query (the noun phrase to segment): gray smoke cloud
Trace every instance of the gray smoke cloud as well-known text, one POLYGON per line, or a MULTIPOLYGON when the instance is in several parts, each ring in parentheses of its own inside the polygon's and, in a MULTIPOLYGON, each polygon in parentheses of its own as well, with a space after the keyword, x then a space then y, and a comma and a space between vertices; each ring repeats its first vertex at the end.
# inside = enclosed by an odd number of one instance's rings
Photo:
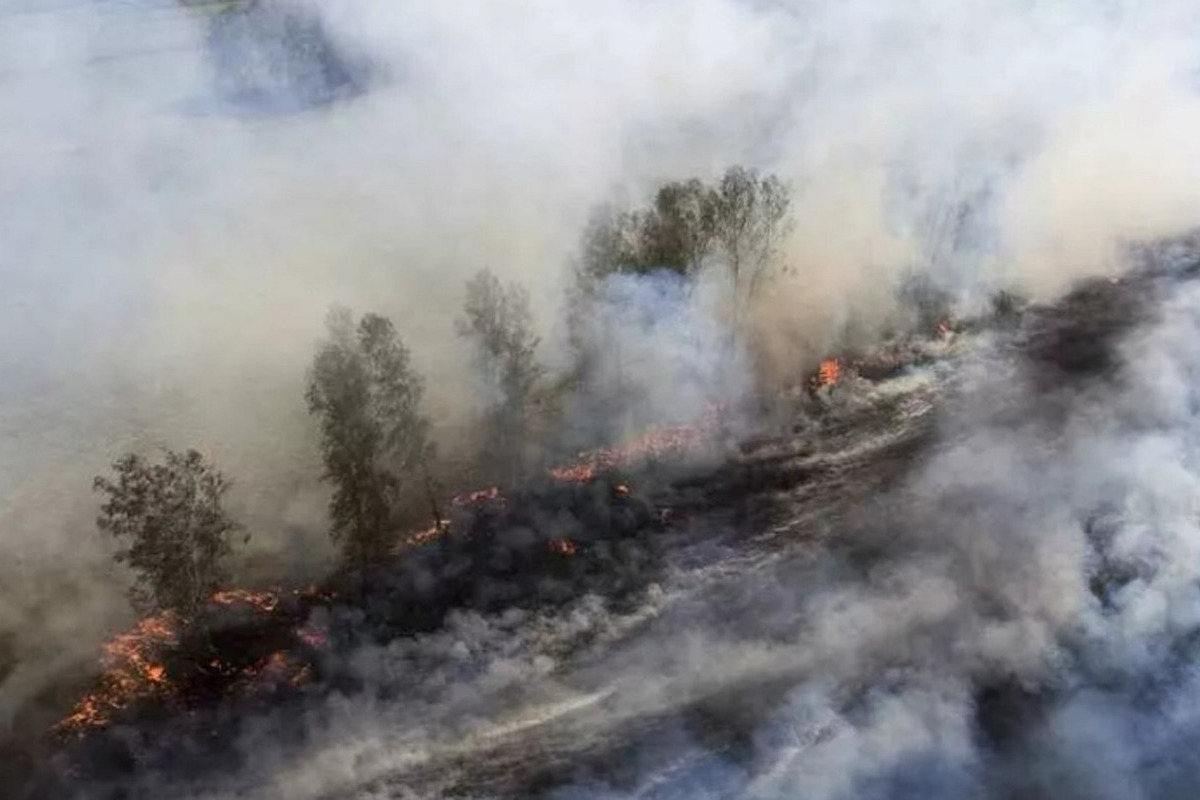
POLYGON ((591 445, 620 442, 654 426, 692 426, 713 415, 716 409, 745 401, 753 383, 750 364, 741 342, 733 337, 722 316, 725 281, 703 274, 695 283, 665 269, 645 275, 611 275, 603 281, 577 328, 589 365, 583 384, 574 395, 566 420, 567 435, 591 445))
MULTIPOLYGON (((884 391, 920 394, 922 383, 948 396, 930 449, 901 485, 843 519, 826 541, 804 540, 805 527, 790 531, 798 540, 773 555, 747 550, 701 567, 683 557, 633 610, 616 611, 591 596, 550 614, 455 615, 438 634, 364 648, 355 667, 368 685, 404 685, 403 703, 354 698, 318 715, 320 734, 302 756, 264 761, 225 789, 302 797, 438 796, 466 775, 469 796, 493 796, 479 775, 574 763, 603 752, 623 761, 618 775, 569 780, 547 796, 570 798, 723 797, 902 798, 1180 798, 1192 796, 1200 771, 1194 755, 1200 724, 1196 702, 1195 634, 1200 628, 1200 478, 1194 377, 1200 370, 1200 286, 1166 286, 1169 298, 1117 345, 1120 371, 1106 379, 1057 377, 1048 389, 1037 358, 1013 358, 1009 340, 985 337, 948 378, 924 372, 884 391), (737 747, 706 742, 741 709, 753 709, 747 740, 737 747), (707 704, 709 715, 682 722, 707 704)), ((251 752, 275 752, 265 740, 249 740, 251 752)))
MULTIPOLYGON (((1190 2, 920 3, 601 0, 568 9, 549 0, 421 4, 358 0, 310 5, 335 43, 371 69, 364 93, 326 105, 248 108, 222 99, 207 18, 164 2, 18 2, 0 10, 0 262, 5 288, 0 304, 0 428, 7 446, 0 462, 0 515, 5 521, 0 627, 28 632, 22 647, 40 649, 38 673, 121 615, 120 576, 108 567, 106 545, 91 528, 90 478, 128 447, 198 446, 238 479, 236 510, 253 530, 264 561, 287 566, 320 563, 326 554, 315 448, 302 403, 303 373, 331 302, 393 315, 430 381, 430 412, 449 425, 465 414, 466 356, 452 334, 463 281, 482 266, 529 286, 542 329, 555 331, 570 256, 594 203, 613 197, 640 198, 661 178, 717 175, 732 162, 774 170, 794 186, 796 227, 783 252, 789 271, 764 292, 752 316, 757 364, 774 376, 788 376, 836 343, 847 327, 887 317, 898 282, 912 273, 931 273, 970 306, 996 286, 1014 284, 1048 298, 1081 274, 1117 272, 1119 245, 1191 226, 1200 210, 1196 95, 1197 11, 1190 2)), ((1116 452, 1170 451, 1169 441, 1115 442, 1082 430, 1079 464, 1116 452)), ((0 687, 0 719, 22 703, 37 681, 27 674, 0 687)), ((1146 415, 1180 408, 1179 396, 1153 394, 1146 415)), ((669 370, 646 391, 671 408, 669 370)), ((995 462, 1018 472, 1030 466, 1000 445, 995 462)), ((1062 553, 1034 536, 1031 553, 1052 560, 1062 553)), ((662 342, 678 342, 686 329, 664 327, 662 342)))

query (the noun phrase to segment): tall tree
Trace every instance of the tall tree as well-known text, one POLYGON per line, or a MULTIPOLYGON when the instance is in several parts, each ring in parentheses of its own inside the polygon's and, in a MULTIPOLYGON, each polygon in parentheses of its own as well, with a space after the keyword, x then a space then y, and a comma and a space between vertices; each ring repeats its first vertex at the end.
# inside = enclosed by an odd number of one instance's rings
POLYGON ((714 227, 717 248, 730 273, 734 304, 735 325, 739 323, 742 310, 759 289, 778 251, 780 241, 787 232, 790 194, 785 184, 774 175, 762 176, 758 171, 734 166, 725 173, 715 191, 714 227))
POLYGON ((716 229, 718 207, 716 193, 696 178, 687 181, 669 182, 660 187, 656 194, 652 208, 642 213, 640 219, 642 260, 651 268, 667 268, 685 275, 693 275, 700 270, 711 251, 716 229))
POLYGON ((524 474, 529 432, 532 400, 538 383, 544 372, 537 359, 538 337, 534 334, 528 294, 523 287, 516 284, 503 285, 493 273, 484 269, 467 283, 463 315, 458 322, 458 333, 471 341, 474 349, 476 366, 485 385, 493 396, 488 408, 486 450, 490 458, 510 480, 519 480, 524 474))
POLYGON ((424 468, 432 452, 429 440, 429 421, 419 412, 425 384, 411 367, 409 352, 386 317, 367 313, 356 326, 348 310, 334 309, 328 320, 329 338, 319 346, 309 376, 306 397, 310 413, 319 419, 326 479, 335 485, 330 507, 333 539, 340 545, 347 563, 361 569, 383 558, 395 544, 399 509, 416 472, 424 468))
POLYGON ((208 599, 227 578, 223 563, 232 551, 232 537, 241 529, 223 510, 222 499, 231 484, 194 449, 181 453, 166 450, 164 463, 152 464, 137 454, 128 454, 113 464, 115 478, 95 477, 94 488, 108 496, 97 520, 97 526, 123 542, 123 548, 115 555, 118 563, 127 563, 138 576, 129 596, 139 611, 170 610, 191 621, 202 616, 208 599))

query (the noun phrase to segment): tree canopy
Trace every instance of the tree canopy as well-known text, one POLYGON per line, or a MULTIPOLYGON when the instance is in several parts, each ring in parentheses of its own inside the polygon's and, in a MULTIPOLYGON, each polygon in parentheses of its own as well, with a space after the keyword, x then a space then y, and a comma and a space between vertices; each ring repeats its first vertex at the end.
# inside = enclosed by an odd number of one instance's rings
POLYGON ((339 309, 331 313, 328 322, 329 337, 318 347, 309 376, 306 397, 309 409, 319 422, 326 479, 335 486, 330 503, 331 533, 349 564, 362 567, 383 558, 395 543, 397 515, 410 478, 431 456, 428 419, 419 412, 425 384, 411 366, 409 353, 388 318, 368 313, 355 325, 350 312, 339 309))
POLYGON ((534 333, 528 293, 518 284, 503 285, 489 270, 482 270, 467 283, 463 314, 457 324, 459 335, 469 340, 473 347, 476 367, 490 397, 485 419, 486 435, 483 450, 491 464, 513 480, 521 478, 525 467, 524 451, 529 431, 530 406, 539 380, 545 372, 537 360, 538 337, 534 333))
POLYGON ((580 280, 594 283, 615 272, 643 274, 657 270, 667 270, 691 277, 715 258, 728 270, 736 314, 757 292, 777 256, 780 242, 789 229, 790 189, 777 177, 736 165, 726 171, 719 181, 709 185, 697 178, 661 184, 648 208, 621 211, 607 205, 594 215, 584 235, 580 266, 580 280))
POLYGON ((116 555, 117 562, 129 564, 138 577, 129 594, 136 608, 143 611, 170 610, 189 620, 201 617, 208 599, 227 578, 223 563, 232 551, 232 538, 241 527, 224 512, 222 499, 231 484, 194 449, 181 453, 166 450, 164 463, 150 463, 140 455, 128 454, 113 464, 114 478, 98 476, 93 483, 96 490, 108 495, 97 521, 98 528, 115 536, 124 546, 116 555))

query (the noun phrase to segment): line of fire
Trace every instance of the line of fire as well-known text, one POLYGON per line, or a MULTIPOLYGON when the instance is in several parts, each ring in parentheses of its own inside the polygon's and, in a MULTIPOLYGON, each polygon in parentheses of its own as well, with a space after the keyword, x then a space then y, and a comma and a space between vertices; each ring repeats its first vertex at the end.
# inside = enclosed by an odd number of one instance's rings
MULTIPOLYGON (((220 696, 248 696, 258 692, 274 694, 301 689, 319 673, 323 653, 331 644, 327 626, 313 620, 317 609, 325 610, 339 603, 338 591, 331 586, 290 589, 223 589, 209 599, 210 610, 219 621, 217 629, 186 639, 186 624, 172 611, 152 615, 104 645, 100 663, 103 671, 92 687, 54 728, 56 737, 81 737, 151 703, 180 711, 220 696)), ((681 459, 706 446, 729 411, 714 406, 697 425, 652 428, 627 444, 581 452, 575 459, 547 471, 549 481, 575 491, 599 485, 606 501, 616 506, 645 504, 633 498, 629 475, 649 463, 681 459)), ((396 555, 401 558, 421 549, 435 549, 459 527, 468 529, 467 541, 487 541, 479 526, 505 511, 509 500, 497 485, 453 494, 449 505, 463 521, 442 518, 434 526, 403 536, 396 555)), ((881 350, 868 358, 829 357, 822 360, 803 383, 811 397, 826 394, 844 381, 865 371, 886 375, 917 362, 916 352, 902 349, 881 350)), ((567 535, 551 536, 539 546, 551 569, 562 569, 562 562, 588 555, 589 543, 567 535)), ((674 508, 662 506, 640 509, 643 515, 661 521, 671 518, 674 508)), ((951 338, 955 329, 948 319, 937 326, 937 339, 951 338)))

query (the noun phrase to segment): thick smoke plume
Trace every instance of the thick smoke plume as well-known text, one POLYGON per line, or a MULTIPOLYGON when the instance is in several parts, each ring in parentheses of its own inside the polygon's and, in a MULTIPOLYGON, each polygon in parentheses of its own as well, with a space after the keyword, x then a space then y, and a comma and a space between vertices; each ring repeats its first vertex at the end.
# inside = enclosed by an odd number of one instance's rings
POLYGON ((611 274, 602 284, 574 333, 580 337, 587 369, 567 418, 568 434, 589 445, 602 444, 632 437, 652 425, 696 425, 720 407, 744 401, 753 383, 742 346, 720 320, 720 288, 704 278, 697 285, 675 273, 665 270, 644 275, 611 274))
MULTIPOLYGON (((327 556, 313 429, 303 410, 302 378, 331 302, 392 315, 430 382, 430 412, 449 427, 469 412, 467 358, 452 334, 464 280, 484 266, 530 287, 549 359, 560 359, 560 304, 582 227, 598 201, 643 198, 660 179, 717 175, 732 162, 771 169, 793 185, 796 227, 784 251, 785 274, 763 292, 751 322, 754 365, 773 380, 789 379, 851 332, 883 327, 904 278, 929 274, 970 309, 1000 286, 1050 298, 1082 274, 1119 272, 1121 245, 1190 227, 1200 212, 1195 78, 1199 13, 1189 2, 881 2, 601 0, 569 9, 553 1, 402 3, 360 0, 309 6, 353 64, 355 89, 318 102, 259 103, 220 96, 208 22, 170 3, 17 1, 0 10, 0 310, 0 428, 7 444, 0 465, 1 630, 15 631, 25 666, 0 687, 0 725, 38 689, 38 680, 120 615, 120 582, 91 526, 90 478, 126 448, 198 446, 238 480, 237 508, 269 569, 292 573, 327 556)), ((927 467, 928 497, 980 491, 991 498, 959 515, 926 508, 929 558, 945 561, 944 581, 932 581, 918 549, 874 596, 823 594, 873 641, 908 629, 879 615, 901 613, 919 627, 970 628, 971 644, 944 657, 954 676, 993 670, 1041 680, 1059 658, 1083 658, 1117 672, 1154 657, 1158 634, 1185 621, 1189 528, 1188 304, 1179 298, 1131 368, 1151 383, 1081 405, 1052 458, 1034 422, 1026 440, 977 432, 927 467), (1094 497, 1128 497, 1113 513, 1112 558, 1138 575, 1103 614, 1089 607, 1076 565, 1096 557, 1069 522, 1094 497), (970 597, 994 597, 1002 620, 978 619, 970 597), (1050 646, 1070 622, 1082 656, 1050 646), (1152 466, 1158 479, 1140 479, 1132 464, 1152 466)), ((858 753, 891 746, 890 725, 914 732, 914 750, 885 753, 899 764, 937 752, 949 787, 961 787, 982 767, 954 730, 965 713, 965 688, 918 672, 908 704, 887 695, 864 707, 855 747, 834 736, 849 775, 858 753)), ((1192 725, 1182 704, 1166 729, 1134 714, 1125 729, 1078 723, 1131 706, 1122 696, 1084 696, 1054 716, 1083 751, 1105 748, 1136 761, 1143 743, 1192 725)), ((671 409, 677 373, 646 369, 643 395, 671 409)), ((689 332, 660 324, 641 348, 676 347, 689 332)), ((969 395, 999 401, 1016 383, 969 395)), ((863 637, 830 657, 857 660, 863 637)))

